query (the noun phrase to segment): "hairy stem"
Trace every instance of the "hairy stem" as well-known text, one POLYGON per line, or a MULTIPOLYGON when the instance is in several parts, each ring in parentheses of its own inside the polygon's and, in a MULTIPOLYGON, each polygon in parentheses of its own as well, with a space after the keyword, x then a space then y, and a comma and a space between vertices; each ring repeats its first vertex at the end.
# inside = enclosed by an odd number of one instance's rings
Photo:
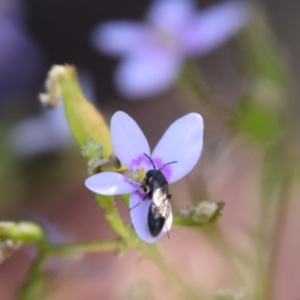
POLYGON ((39 299, 39 292, 36 287, 38 282, 42 277, 42 267, 44 262, 46 258, 46 251, 41 251, 43 252, 39 253, 33 262, 26 277, 26 279, 21 288, 18 294, 17 300, 32 300, 39 299))
POLYGON ((148 258, 155 262, 160 269, 178 286, 179 286, 182 292, 183 299, 205 299, 204 297, 195 291, 189 286, 184 281, 181 276, 170 267, 165 261, 162 255, 156 245, 149 245, 144 243, 140 243, 138 247, 141 252, 148 258))
POLYGON ((110 251, 115 250, 120 250, 125 247, 125 246, 124 242, 120 239, 115 239, 117 240, 103 241, 92 242, 84 243, 65 244, 61 245, 51 245, 48 250, 47 253, 48 256, 70 256, 85 253, 93 253, 110 251))
POLYGON ((277 270, 279 257, 281 253, 282 242, 284 238, 285 231, 288 218, 288 210, 290 205, 291 199, 291 192, 293 183, 294 173, 294 169, 290 163, 289 164, 283 178, 279 196, 279 201, 276 210, 277 211, 274 224, 272 235, 272 246, 269 259, 268 268, 268 275, 266 285, 266 290, 264 299, 274 299, 275 285, 276 277, 278 273, 277 270))

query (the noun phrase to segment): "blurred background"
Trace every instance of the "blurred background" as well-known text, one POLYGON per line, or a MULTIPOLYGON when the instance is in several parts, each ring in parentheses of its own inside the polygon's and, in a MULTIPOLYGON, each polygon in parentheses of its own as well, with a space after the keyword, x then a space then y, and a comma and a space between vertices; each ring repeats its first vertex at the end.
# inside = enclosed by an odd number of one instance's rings
MULTIPOLYGON (((117 91, 112 80, 114 71, 119 60, 102 55, 91 47, 90 38, 91 30, 101 22, 116 19, 129 19, 142 20, 151 1, 141 0, 114 1, 100 0, 50 0, 1 0, 0 7, 0 220, 32 220, 41 223, 53 243, 61 243, 100 240, 116 237, 105 221, 103 213, 94 200, 92 195, 84 186, 84 181, 87 176, 86 163, 80 156, 80 152, 73 142, 64 119, 62 108, 47 111, 38 100, 38 94, 44 91, 44 84, 48 70, 54 64, 72 64, 76 66, 84 93, 103 113, 108 123, 112 114, 117 110, 123 110, 132 116, 143 130, 153 148, 168 126, 177 118, 191 111, 196 111, 203 115, 205 123, 204 149, 199 164, 186 178, 171 186, 173 211, 177 212, 180 208, 206 199, 225 202, 223 215, 219 222, 225 238, 242 252, 247 259, 239 266, 251 291, 264 280, 257 276, 260 253, 253 245, 253 235, 257 234, 262 207, 259 201, 261 189, 261 152, 267 149, 266 144, 252 143, 240 133, 233 137, 231 132, 209 108, 178 89, 172 88, 160 95, 139 101, 127 101, 117 91)), ((121 257, 115 252, 84 255, 75 259, 50 259, 45 266, 45 299, 181 299, 177 287, 149 260, 140 260, 141 253, 131 250, 121 257)), ((231 265, 238 255, 232 254, 233 258, 229 259, 224 248, 208 227, 202 229, 172 228, 170 239, 164 238, 158 243, 167 261, 195 289, 212 296, 224 288, 236 289, 241 287, 240 278, 232 274, 231 265)), ((264 226, 281 237, 277 244, 267 238, 265 242, 274 247, 269 256, 276 258, 267 270, 272 270, 273 290, 272 299, 300 299, 300 259, 299 219, 300 215, 299 188, 294 184, 289 195, 289 205, 284 206, 284 221, 280 223, 273 210, 264 212, 268 217, 264 226)), ((259 1, 265 12, 267 23, 274 35, 276 51, 287 68, 294 109, 287 110, 286 120, 293 120, 293 132, 297 132, 299 110, 300 46, 299 25, 300 2, 291 0, 259 1)), ((214 100, 228 109, 236 109, 249 86, 249 78, 245 72, 238 40, 233 38, 225 44, 197 60, 203 78, 214 100)), ((16 293, 24 279, 34 256, 34 250, 25 248, 15 253, 0 265, 0 298, 4 300, 16 299, 16 293)), ((285 106, 277 102, 285 101, 276 90, 269 98, 275 101, 274 107, 285 106)), ((121 215, 129 222, 128 208, 116 199, 121 215)), ((198 8, 204 8, 218 1, 198 0, 198 8)), ((281 161, 279 149, 270 159, 271 163, 281 161)), ((273 169, 276 174, 282 172, 279 165, 273 169)), ((299 144, 297 138, 293 141, 296 148, 299 144)), ((261 239, 265 238, 265 233, 261 231, 261 239)))

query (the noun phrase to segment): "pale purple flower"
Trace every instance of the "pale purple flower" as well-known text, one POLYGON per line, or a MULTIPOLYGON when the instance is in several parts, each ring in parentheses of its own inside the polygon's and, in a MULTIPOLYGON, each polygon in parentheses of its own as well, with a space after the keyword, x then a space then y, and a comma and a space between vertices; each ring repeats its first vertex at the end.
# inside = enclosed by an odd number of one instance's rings
POLYGON ((43 71, 44 59, 43 51, 38 44, 26 29, 25 18, 25 12, 22 1, 12 1, 0 1, 0 86, 0 102, 7 97, 7 101, 13 95, 21 95, 35 88, 43 71))
MULTIPOLYGON (((14 153, 22 157, 29 157, 41 154, 49 153, 66 149, 73 146, 74 143, 65 114, 63 105, 62 104, 53 109, 43 108, 39 114, 24 119, 12 127, 7 136, 7 144, 14 153)), ((94 92, 94 84, 89 73, 84 70, 79 68, 78 71, 80 79, 80 84, 86 96, 94 102, 95 97, 94 92)))
POLYGON ((116 71, 115 78, 116 84, 121 93, 130 98, 138 98, 160 93, 170 86, 178 77, 183 63, 186 58, 202 55, 229 39, 235 33, 248 21, 251 9, 247 1, 231 1, 213 6, 200 12, 195 11, 195 2, 191 0, 156 0, 149 9, 145 23, 133 21, 112 21, 101 24, 94 31, 92 37, 93 43, 96 48, 106 54, 116 56, 122 56, 123 59, 116 71))
POLYGON ((131 220, 134 227, 139 237, 149 243, 155 242, 170 230, 172 223, 172 212, 167 219, 164 228, 158 236, 153 237, 149 231, 147 220, 148 213, 151 200, 147 197, 143 202, 143 198, 145 194, 141 188, 141 182, 146 172, 153 168, 150 161, 144 154, 146 154, 151 157, 157 169, 161 168, 165 164, 174 161, 178 162, 166 166, 161 170, 167 179, 168 183, 172 183, 180 179, 190 172, 197 162, 200 156, 202 148, 203 132, 203 121, 201 116, 196 113, 191 113, 175 121, 167 130, 156 146, 151 154, 149 145, 143 133, 135 121, 124 112, 119 111, 114 114, 111 120, 111 136, 115 154, 123 164, 136 173, 143 176, 134 182, 134 180, 122 174, 114 172, 103 172, 92 176, 87 179, 85 183, 87 188, 96 193, 106 195, 115 195, 131 193, 129 208, 135 207, 130 210, 131 220))
POLYGON ((63 106, 61 105, 54 109, 48 109, 44 108, 42 112, 38 115, 22 120, 11 129, 8 135, 8 144, 12 151, 19 156, 28 157, 60 150, 71 146, 74 144, 65 115, 63 106))

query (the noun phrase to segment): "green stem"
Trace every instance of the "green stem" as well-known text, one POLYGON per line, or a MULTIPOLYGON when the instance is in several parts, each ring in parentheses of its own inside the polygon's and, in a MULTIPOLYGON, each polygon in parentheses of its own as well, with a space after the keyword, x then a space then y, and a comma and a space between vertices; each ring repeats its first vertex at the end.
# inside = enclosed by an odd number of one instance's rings
MULTIPOLYGON (((38 282, 42 275, 41 273, 43 264, 49 256, 66 256, 87 253, 104 252, 114 250, 119 250, 126 249, 126 243, 120 239, 114 240, 99 242, 94 242, 73 244, 59 245, 50 245, 45 249, 43 249, 39 252, 37 257, 34 261, 28 273, 27 278, 20 291, 18 296, 18 300, 30 300, 39 298, 36 288, 38 282)), ((135 246, 148 258, 155 262, 159 268, 181 288, 182 292, 186 299, 201 299, 199 295, 189 287, 175 271, 167 264, 165 262, 159 250, 156 245, 149 245, 139 241, 135 246)))
POLYGON ((105 217, 107 221, 113 230, 122 238, 126 241, 129 241, 132 236, 132 232, 124 223, 117 211, 113 197, 100 195, 96 194, 98 195, 95 195, 97 202, 105 211, 105 217))
POLYGON ((275 277, 277 276, 277 270, 278 258, 280 254, 280 248, 282 244, 283 234, 287 220, 287 212, 291 199, 291 190, 295 175, 295 155, 293 155, 293 144, 294 138, 293 127, 291 123, 286 125, 284 134, 270 145, 263 158, 261 166, 261 201, 261 207, 259 225, 257 229, 257 235, 255 241, 256 263, 255 286, 254 295, 255 299, 273 299, 275 277))
POLYGON ((288 210, 291 200, 291 192, 293 183, 294 171, 292 163, 289 163, 284 178, 283 177, 279 198, 279 202, 277 206, 277 212, 275 221, 274 226, 272 239, 272 245, 268 267, 268 275, 266 285, 266 290, 264 299, 274 299, 274 292, 276 276, 277 276, 278 259, 280 255, 282 244, 284 237, 286 226, 288 219, 288 210))
MULTIPOLYGON (((100 242, 95 242, 74 244, 50 246, 47 252, 47 255, 58 256, 63 256, 74 255, 82 253, 105 252, 103 251, 120 250, 125 249, 127 243, 119 239, 115 240, 100 242)), ((183 294, 187 296, 189 300, 190 299, 199 299, 199 295, 192 291, 177 273, 165 263, 163 258, 158 248, 154 245, 149 245, 139 241, 136 243, 136 247, 148 258, 155 262, 162 271, 168 276, 177 284, 182 288, 183 294)))
POLYGON ((169 265, 165 263, 165 261, 156 245, 151 245, 143 243, 138 244, 138 249, 148 258, 155 262, 160 269, 177 285, 179 286, 182 292, 183 299, 205 299, 204 297, 189 287, 178 274, 178 273, 173 270, 169 265))
POLYGON ((248 268, 251 267, 252 262, 246 255, 231 244, 225 236, 218 223, 214 223, 204 228, 203 232, 207 234, 210 239, 215 245, 216 247, 225 257, 230 266, 230 270, 232 270, 234 275, 235 275, 239 285, 246 285, 245 277, 240 269, 240 265, 246 264, 248 268))
POLYGON ((104 252, 114 250, 120 250, 125 247, 125 243, 120 239, 116 239, 118 240, 103 241, 99 242, 77 243, 73 244, 53 245, 50 246, 47 252, 47 256, 66 256, 87 253, 104 252))
POLYGON ((73 244, 55 245, 49 245, 45 243, 42 245, 38 245, 37 250, 38 251, 37 256, 33 262, 26 277, 26 279, 19 292, 17 300, 28 300, 39 299, 39 294, 41 291, 37 288, 39 281, 42 277, 42 269, 44 261, 50 256, 67 256, 85 253, 103 252, 107 251, 116 250, 120 251, 126 249, 126 245, 122 240, 118 239, 118 240, 105 241, 101 242, 94 242, 73 244))
POLYGON ((196 64, 192 61, 187 61, 178 83, 178 87, 185 91, 189 92, 193 97, 197 99, 198 102, 205 106, 217 116, 221 121, 229 117, 233 114, 233 112, 221 105, 214 101, 209 95, 208 88, 205 83, 201 76, 198 68, 196 64))
POLYGON ((38 299, 38 294, 37 296, 38 291, 36 291, 36 286, 38 282, 42 276, 42 265, 46 258, 46 253, 47 252, 43 251, 39 253, 33 262, 26 277, 26 279, 21 288, 18 294, 17 300, 31 300, 38 299))
POLYGON ((190 61, 186 61, 185 66, 181 75, 180 81, 179 82, 179 86, 185 87, 198 96, 199 100, 203 101, 203 100, 207 102, 208 103, 212 103, 212 99, 209 97, 208 88, 204 82, 204 81, 201 76, 196 65, 193 61, 189 60, 190 61))

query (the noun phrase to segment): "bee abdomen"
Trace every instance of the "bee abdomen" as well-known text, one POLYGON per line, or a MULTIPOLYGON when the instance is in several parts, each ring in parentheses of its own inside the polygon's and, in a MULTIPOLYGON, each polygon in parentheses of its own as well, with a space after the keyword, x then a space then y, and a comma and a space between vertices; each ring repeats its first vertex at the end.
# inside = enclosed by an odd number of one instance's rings
POLYGON ((166 220, 163 216, 158 216, 156 219, 152 211, 151 206, 150 206, 148 214, 148 224, 149 230, 152 236, 158 236, 161 231, 165 223, 165 219, 166 220))

